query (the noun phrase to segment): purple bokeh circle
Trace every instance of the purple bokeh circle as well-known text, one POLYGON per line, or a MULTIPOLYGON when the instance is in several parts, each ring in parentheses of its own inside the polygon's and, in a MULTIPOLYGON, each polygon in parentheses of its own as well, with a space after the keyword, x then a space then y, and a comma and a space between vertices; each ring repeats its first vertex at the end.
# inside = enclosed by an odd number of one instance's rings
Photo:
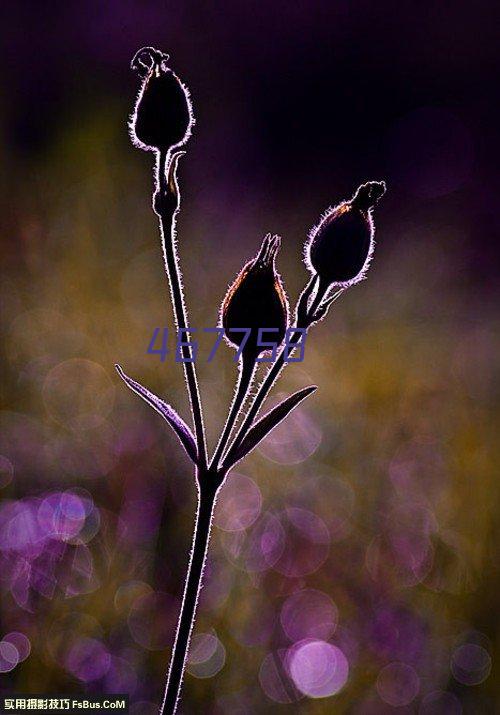
POLYGON ((306 640, 293 646, 289 652, 288 663, 290 674, 296 687, 305 695, 312 698, 320 698, 332 696, 340 691, 346 684, 349 674, 349 664, 343 652, 336 646, 321 640, 306 640))
POLYGON ((328 595, 320 591, 312 589, 305 589, 292 594, 287 598, 281 610, 280 621, 285 634, 294 642, 309 638, 328 640, 335 631, 338 620, 338 610, 334 603, 328 595))
POLYGON ((383 668, 379 673, 376 684, 377 691, 381 699, 385 702, 394 707, 400 707, 410 704, 416 697, 420 688, 420 683, 419 678, 415 670, 410 666, 401 662, 393 662, 383 668))

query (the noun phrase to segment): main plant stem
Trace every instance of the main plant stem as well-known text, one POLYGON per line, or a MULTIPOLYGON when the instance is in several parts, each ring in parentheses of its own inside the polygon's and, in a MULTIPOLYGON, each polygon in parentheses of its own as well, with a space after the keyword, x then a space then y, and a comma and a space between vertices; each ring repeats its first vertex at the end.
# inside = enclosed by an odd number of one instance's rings
POLYGON ((190 639, 195 619, 197 605, 209 542, 212 518, 217 492, 217 485, 221 483, 217 476, 208 472, 198 474, 198 504, 193 543, 181 610, 167 681, 163 702, 160 711, 160 715, 174 715, 177 705, 181 688, 190 639))

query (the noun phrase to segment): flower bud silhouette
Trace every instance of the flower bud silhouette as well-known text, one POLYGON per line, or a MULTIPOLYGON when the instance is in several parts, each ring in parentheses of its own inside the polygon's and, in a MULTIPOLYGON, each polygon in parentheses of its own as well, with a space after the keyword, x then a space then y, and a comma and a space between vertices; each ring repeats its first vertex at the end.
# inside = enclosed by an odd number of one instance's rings
POLYGON ((143 80, 129 125, 131 137, 135 145, 145 150, 168 153, 172 148, 182 146, 189 139, 194 121, 189 91, 173 71, 166 66, 169 56, 152 47, 146 47, 137 51, 130 65, 143 80))
POLYGON ((256 257, 245 265, 228 290, 221 307, 222 323, 227 341, 235 347, 240 347, 245 334, 230 332, 234 328, 251 328, 251 333, 243 350, 243 358, 256 358, 266 350, 257 345, 259 328, 272 328, 277 332, 266 334, 267 341, 279 344, 283 341, 288 321, 288 301, 279 275, 276 270, 275 261, 281 242, 280 237, 267 234, 256 257))
MULTIPOLYGON (((313 384, 287 396, 264 415, 259 414, 274 384, 311 327, 324 318, 332 305, 347 287, 363 278, 373 251, 373 232, 372 209, 385 191, 384 182, 370 182, 360 186, 352 198, 329 210, 311 232, 306 247, 306 259, 311 275, 295 306, 295 328, 284 342, 289 319, 288 300, 275 264, 281 240, 278 236, 266 235, 256 256, 244 266, 228 289, 220 309, 219 319, 222 326, 211 354, 218 348, 221 331, 230 345, 236 348, 237 377, 231 403, 219 438, 211 457, 208 449, 203 408, 193 350, 189 342, 183 343, 181 352, 186 388, 191 411, 192 425, 188 424, 170 404, 130 377, 117 365, 118 373, 129 388, 160 414, 174 432, 193 464, 198 497, 191 552, 160 715, 176 715, 199 598, 217 496, 231 470, 257 447, 302 401, 317 389, 313 384), (265 371, 259 368, 262 360, 270 363, 265 371), (254 391, 254 379, 263 375, 254 391), (272 349, 270 360, 261 357, 272 349)), ((188 90, 167 65, 168 56, 152 47, 144 47, 136 53, 131 65, 143 80, 129 124, 132 140, 137 147, 156 153, 153 174, 153 209, 157 215, 165 269, 167 275, 175 325, 189 337, 189 322, 183 287, 183 275, 176 247, 176 221, 182 203, 177 174, 179 159, 184 153, 180 148, 189 138, 194 121, 188 90)))
POLYGON ((325 212, 318 225, 311 230, 306 247, 306 262, 310 270, 318 275, 323 286, 334 284, 345 287, 355 284, 364 278, 374 250, 374 224, 372 214, 373 208, 386 191, 385 182, 372 181, 361 185, 351 199, 343 202, 325 212))

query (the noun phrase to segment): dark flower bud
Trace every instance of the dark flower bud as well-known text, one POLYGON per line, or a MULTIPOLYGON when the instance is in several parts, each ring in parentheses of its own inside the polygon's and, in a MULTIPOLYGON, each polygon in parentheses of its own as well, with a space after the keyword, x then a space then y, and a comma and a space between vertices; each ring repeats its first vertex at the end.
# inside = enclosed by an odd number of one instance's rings
POLYGON ((245 265, 228 290, 221 307, 221 320, 227 341, 233 346, 239 348, 245 337, 244 333, 230 332, 234 328, 250 328, 251 332, 243 350, 243 357, 256 358, 267 350, 257 345, 259 328, 273 328, 275 332, 264 333, 262 339, 279 345, 283 341, 288 323, 288 301, 279 275, 276 270, 275 261, 281 242, 280 237, 267 234, 256 257, 245 265))
POLYGON ((167 154, 173 147, 180 147, 189 139, 194 121, 189 93, 188 89, 171 69, 166 66, 169 56, 151 47, 145 47, 138 51, 132 61, 131 66, 143 80, 129 125, 132 142, 141 149, 159 151, 167 154))
POLYGON ((318 225, 311 230, 306 248, 306 262, 311 272, 316 273, 324 286, 334 284, 345 287, 354 284, 364 278, 373 254, 374 246, 374 224, 372 214, 373 208, 386 191, 385 181, 363 183, 351 199, 329 209, 322 217, 318 225))

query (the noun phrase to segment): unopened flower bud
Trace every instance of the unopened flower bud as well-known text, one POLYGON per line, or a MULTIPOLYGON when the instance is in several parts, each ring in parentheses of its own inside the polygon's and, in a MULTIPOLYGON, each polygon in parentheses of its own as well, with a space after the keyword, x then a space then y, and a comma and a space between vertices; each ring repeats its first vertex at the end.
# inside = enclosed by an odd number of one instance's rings
POLYGON ((167 153, 173 148, 183 145, 189 138, 194 121, 191 103, 188 90, 174 72, 166 65, 169 56, 151 47, 145 47, 138 51, 132 61, 131 66, 143 80, 129 126, 132 139, 135 145, 142 149, 167 153))
POLYGON ((352 198, 327 211, 316 226, 311 230, 306 248, 306 262, 311 272, 318 274, 323 285, 335 284, 346 287, 363 279, 370 262, 374 248, 374 224, 372 214, 373 208, 386 191, 385 181, 362 183, 352 198))
POLYGON ((221 317, 226 339, 233 346, 239 348, 246 335, 242 332, 230 332, 236 328, 246 328, 251 330, 250 336, 247 340, 242 355, 254 359, 267 350, 257 345, 259 328, 274 329, 274 332, 264 333, 263 341, 279 344, 283 341, 288 323, 288 301, 279 275, 276 270, 275 261, 281 242, 280 237, 267 234, 256 257, 245 265, 228 290, 221 307, 221 317))

